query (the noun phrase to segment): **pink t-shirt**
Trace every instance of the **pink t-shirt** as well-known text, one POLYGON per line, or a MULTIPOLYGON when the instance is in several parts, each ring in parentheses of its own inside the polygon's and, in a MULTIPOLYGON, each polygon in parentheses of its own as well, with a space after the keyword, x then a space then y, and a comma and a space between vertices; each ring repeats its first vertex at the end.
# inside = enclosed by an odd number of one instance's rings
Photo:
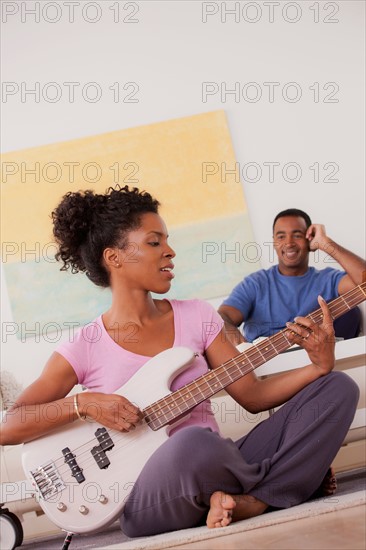
MULTIPOLYGON (((71 364, 78 378, 78 382, 91 391, 97 391, 105 393, 113 393, 120 389, 151 357, 136 354, 126 350, 117 344, 105 329, 101 315, 99 317, 79 330, 72 342, 64 342, 55 350, 60 354, 71 364)), ((197 355, 191 366, 177 376, 172 383, 171 391, 179 389, 208 371, 208 366, 204 353, 222 329, 223 321, 213 307, 206 302, 199 300, 169 300, 173 310, 175 337, 173 347, 182 346, 187 347, 194 351, 197 355)), ((188 426, 197 425, 210 428, 214 431, 219 431, 208 399, 190 411, 190 415, 173 430, 171 434, 177 429, 188 426)))

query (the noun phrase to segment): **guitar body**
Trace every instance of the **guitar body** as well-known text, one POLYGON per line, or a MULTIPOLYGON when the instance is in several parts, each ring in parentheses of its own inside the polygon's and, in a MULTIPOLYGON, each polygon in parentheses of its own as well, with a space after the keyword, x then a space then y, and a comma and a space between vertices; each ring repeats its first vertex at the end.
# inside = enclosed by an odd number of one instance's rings
MULTIPOLYGON (((153 431, 145 422, 130 432, 123 433, 106 429, 114 446, 103 453, 110 463, 107 467, 100 467, 91 452, 94 447, 103 446, 95 435, 96 430, 103 427, 96 422, 88 422, 76 421, 34 441, 25 444, 22 457, 23 466, 26 476, 34 482, 41 506, 49 518, 57 525, 67 531, 78 534, 95 532, 114 521, 121 515, 127 498, 133 488, 135 482, 147 460, 168 438, 169 426, 153 431), (73 477, 70 465, 66 463, 62 451, 67 447, 72 454, 66 456, 80 473, 73 477), (80 482, 80 476, 86 478, 80 482)), ((187 348, 177 347, 164 351, 150 360, 116 393, 124 396, 141 409, 169 394, 171 383, 177 375, 191 363, 195 354, 187 348)))

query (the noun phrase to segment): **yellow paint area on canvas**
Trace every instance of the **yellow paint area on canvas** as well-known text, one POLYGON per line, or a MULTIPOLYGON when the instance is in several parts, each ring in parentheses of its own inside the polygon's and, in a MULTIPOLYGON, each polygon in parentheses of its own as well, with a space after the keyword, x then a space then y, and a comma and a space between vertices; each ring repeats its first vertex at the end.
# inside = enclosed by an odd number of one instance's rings
POLYGON ((224 111, 211 112, 70 141, 3 154, 2 159, 2 243, 17 243, 18 249, 6 259, 11 262, 21 260, 21 243, 25 250, 34 248, 36 243, 41 247, 52 241, 52 226, 50 214, 66 192, 90 188, 102 193, 110 186, 121 185, 135 186, 150 192, 162 203, 161 213, 169 228, 199 221, 210 220, 246 212, 241 184, 237 175, 224 172, 235 169, 235 157, 224 111))

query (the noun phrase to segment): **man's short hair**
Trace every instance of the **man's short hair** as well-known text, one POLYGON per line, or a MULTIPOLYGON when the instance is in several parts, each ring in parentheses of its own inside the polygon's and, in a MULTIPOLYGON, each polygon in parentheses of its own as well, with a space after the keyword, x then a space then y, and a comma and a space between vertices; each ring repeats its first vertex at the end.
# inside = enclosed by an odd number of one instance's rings
POLYGON ((298 217, 302 217, 304 220, 306 224, 306 228, 308 228, 312 223, 312 222, 308 214, 301 210, 299 209, 292 208, 279 212, 276 216, 273 223, 273 231, 276 221, 280 218, 289 216, 298 217))

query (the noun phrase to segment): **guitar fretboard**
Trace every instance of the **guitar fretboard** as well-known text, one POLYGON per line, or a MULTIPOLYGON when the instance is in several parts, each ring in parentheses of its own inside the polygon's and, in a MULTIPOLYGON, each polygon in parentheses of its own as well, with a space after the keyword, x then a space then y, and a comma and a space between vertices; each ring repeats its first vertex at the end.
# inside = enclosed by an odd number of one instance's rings
MULTIPOLYGON (((253 346, 248 350, 239 354, 217 368, 201 376, 182 388, 175 391, 145 408, 142 412, 147 423, 152 429, 156 430, 168 424, 194 407, 217 393, 224 388, 268 361, 293 345, 288 338, 289 329, 285 328, 274 335, 253 346)), ((327 304, 334 320, 366 299, 366 283, 363 283, 327 304)), ((306 316, 318 325, 322 322, 323 316, 321 308, 320 308, 306 316)))

